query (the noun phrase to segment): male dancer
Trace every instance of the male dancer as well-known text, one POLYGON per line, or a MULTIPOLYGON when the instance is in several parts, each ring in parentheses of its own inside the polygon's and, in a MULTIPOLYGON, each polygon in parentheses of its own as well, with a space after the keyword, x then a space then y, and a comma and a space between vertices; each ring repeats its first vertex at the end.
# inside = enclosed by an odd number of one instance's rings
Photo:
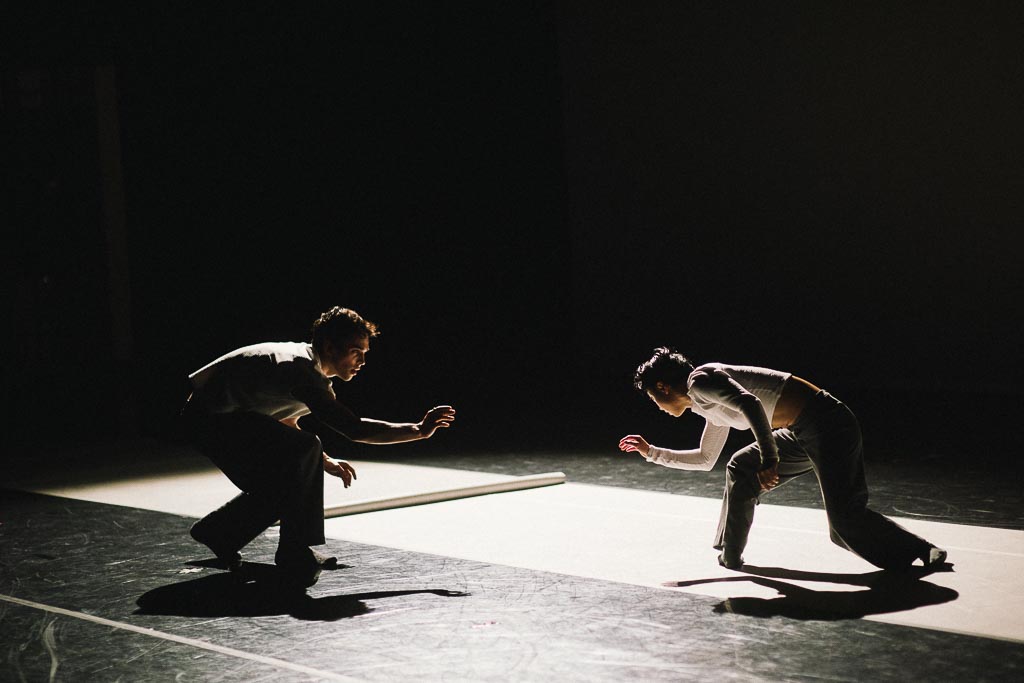
POLYGON ((711 471, 724 447, 730 428, 752 430, 756 442, 736 452, 728 462, 725 494, 714 547, 720 551, 719 564, 730 569, 740 569, 759 494, 813 469, 821 487, 832 541, 882 569, 904 569, 919 559, 928 569, 943 565, 947 553, 867 507, 868 492, 864 474, 862 437, 857 419, 845 404, 809 382, 791 374, 763 368, 709 363, 695 368, 683 355, 663 346, 636 370, 634 384, 663 411, 679 418, 688 408, 707 420, 698 449, 678 451, 652 446, 640 435, 629 435, 620 440, 619 447, 623 452, 637 452, 653 463, 679 469, 711 471))
POLYGON ((280 538, 275 560, 287 584, 308 587, 315 583, 322 567, 337 563, 309 548, 324 543, 323 504, 323 472, 339 477, 348 488, 357 475, 349 463, 328 457, 318 436, 298 429, 298 419, 311 412, 321 423, 353 441, 372 444, 389 444, 429 438, 440 428, 448 428, 456 416, 453 407, 445 405, 430 409, 420 423, 395 423, 358 417, 335 397, 331 377, 348 383, 365 363, 370 340, 379 334, 377 326, 350 309, 335 307, 322 314, 313 325, 311 343, 263 343, 234 350, 190 375, 193 391, 182 413, 187 433, 198 448, 224 472, 243 493, 192 525, 191 536, 208 547, 233 570, 242 564, 239 550, 277 520, 281 522, 280 538))

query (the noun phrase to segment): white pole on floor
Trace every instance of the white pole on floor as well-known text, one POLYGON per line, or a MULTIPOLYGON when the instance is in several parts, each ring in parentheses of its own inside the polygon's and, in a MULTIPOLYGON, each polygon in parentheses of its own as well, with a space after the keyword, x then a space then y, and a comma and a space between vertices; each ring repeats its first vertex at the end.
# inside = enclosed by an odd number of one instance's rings
POLYGON ((535 488, 565 483, 566 476, 561 471, 516 477, 508 480, 486 484, 426 492, 408 495, 375 499, 359 500, 347 503, 325 507, 324 518, 330 518, 363 513, 453 500, 477 496, 535 488))

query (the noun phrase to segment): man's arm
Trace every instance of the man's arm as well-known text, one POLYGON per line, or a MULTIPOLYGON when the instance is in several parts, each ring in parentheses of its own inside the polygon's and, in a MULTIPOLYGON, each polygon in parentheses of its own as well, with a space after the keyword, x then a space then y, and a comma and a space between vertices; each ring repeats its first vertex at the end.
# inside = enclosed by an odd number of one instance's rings
POLYGON ((450 406, 439 406, 431 409, 419 423, 398 423, 359 417, 328 393, 312 387, 302 387, 293 391, 293 395, 308 406, 316 419, 338 433, 353 441, 370 444, 393 444, 429 438, 440 428, 448 428, 455 417, 455 410, 450 406))
MULTIPOLYGON (((325 450, 322 454, 323 467, 325 472, 331 475, 342 479, 345 488, 351 487, 352 482, 358 477, 355 470, 348 461, 332 458, 325 450)), ((284 418, 279 421, 285 425, 297 430, 301 429, 298 423, 299 417, 294 417, 284 418)))
POLYGON ((453 407, 445 405, 435 407, 429 410, 421 421, 417 423, 396 423, 366 418, 359 418, 359 425, 354 436, 346 434, 351 440, 369 444, 390 444, 430 438, 439 428, 448 428, 455 417, 455 411, 453 407))

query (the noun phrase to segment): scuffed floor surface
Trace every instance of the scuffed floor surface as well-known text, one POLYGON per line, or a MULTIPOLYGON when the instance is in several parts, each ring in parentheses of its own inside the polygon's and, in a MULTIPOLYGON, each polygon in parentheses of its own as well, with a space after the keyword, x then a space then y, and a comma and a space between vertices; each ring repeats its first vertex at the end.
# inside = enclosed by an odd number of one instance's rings
MULTIPOLYGON (((186 535, 192 518, 135 508, 0 490, 0 677, 4 680, 114 681, 120 680, 247 681, 362 680, 566 681, 679 680, 877 681, 882 680, 1014 680, 1024 674, 1024 644, 864 620, 847 613, 749 609, 751 605, 719 597, 513 567, 339 540, 327 544, 344 566, 325 574, 306 596, 285 597, 274 588, 273 537, 259 537, 249 549, 248 582, 221 571, 186 535)), ((993 586, 992 590, 1019 591, 1020 586, 993 586)), ((788 604, 799 607, 798 594, 788 604)))

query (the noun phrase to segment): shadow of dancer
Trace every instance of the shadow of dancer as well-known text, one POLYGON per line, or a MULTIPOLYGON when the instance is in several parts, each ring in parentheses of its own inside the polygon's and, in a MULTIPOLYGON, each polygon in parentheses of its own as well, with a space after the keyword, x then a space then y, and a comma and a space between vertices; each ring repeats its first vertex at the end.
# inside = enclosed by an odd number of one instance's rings
MULTIPOLYGON (((959 592, 921 579, 936 571, 919 568, 904 572, 879 571, 862 574, 819 573, 781 568, 744 565, 740 571, 750 575, 664 583, 668 587, 684 587, 707 583, 750 582, 778 591, 779 598, 736 597, 728 598, 715 606, 714 611, 720 614, 730 613, 765 618, 779 616, 804 620, 837 620, 862 618, 869 615, 904 611, 924 606, 946 603, 959 598, 959 592), (864 586, 866 590, 842 591, 813 590, 780 579, 795 581, 809 581, 864 586)), ((952 571, 951 565, 947 564, 939 571, 952 571)))
POLYGON ((297 619, 311 621, 333 621, 358 616, 373 611, 364 601, 420 594, 431 594, 443 597, 464 597, 466 593, 441 589, 430 589, 383 591, 313 597, 303 592, 284 590, 276 566, 247 562, 245 580, 235 574, 221 573, 159 587, 149 591, 138 598, 136 614, 210 618, 219 617, 247 617, 289 615, 297 619))

